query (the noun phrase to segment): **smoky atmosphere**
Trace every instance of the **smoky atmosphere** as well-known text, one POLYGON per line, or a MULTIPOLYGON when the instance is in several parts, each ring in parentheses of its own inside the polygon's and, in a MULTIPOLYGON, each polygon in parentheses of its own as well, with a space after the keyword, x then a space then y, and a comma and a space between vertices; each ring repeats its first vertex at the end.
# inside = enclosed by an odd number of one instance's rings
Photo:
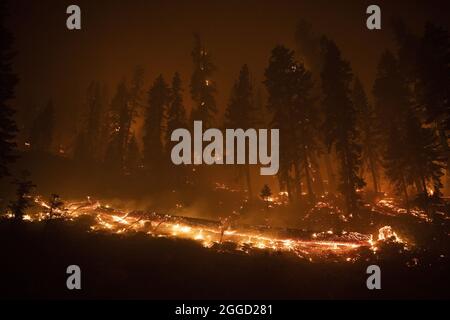
MULTIPOLYGON (((0 237, 2 244, 0 272, 10 276, 0 283, 0 299, 271 299, 449 299, 450 211, 450 25, 448 1, 330 1, 294 0, 202 1, 117 0, 63 1, 2 0, 0 6, 0 237)), ((207 315, 208 310, 186 308, 173 308, 174 315, 207 315)), ((272 307, 258 306, 260 314, 272 314, 272 307)))

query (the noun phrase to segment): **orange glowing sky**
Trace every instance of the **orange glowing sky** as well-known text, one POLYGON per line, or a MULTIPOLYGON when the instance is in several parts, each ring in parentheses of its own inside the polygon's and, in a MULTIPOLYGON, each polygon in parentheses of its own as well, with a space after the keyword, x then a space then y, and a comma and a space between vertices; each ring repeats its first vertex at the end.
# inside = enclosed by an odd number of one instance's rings
POLYGON ((17 54, 15 68, 20 77, 20 83, 17 88, 17 106, 22 110, 46 103, 49 98, 53 99, 60 121, 59 129, 63 135, 73 135, 81 112, 86 88, 90 81, 97 80, 107 83, 111 96, 118 81, 125 76, 130 77, 134 66, 139 65, 145 66, 147 87, 160 72, 169 80, 176 70, 181 73, 184 82, 186 106, 190 105, 188 86, 192 67, 190 55, 193 32, 199 31, 218 68, 216 78, 218 90, 217 99, 220 110, 224 110, 232 84, 243 64, 249 63, 256 85, 260 85, 271 49, 277 44, 283 44, 295 50, 294 34, 297 21, 301 18, 309 20, 317 32, 325 34, 334 39, 343 51, 343 55, 350 61, 355 72, 364 82, 369 93, 375 74, 376 63, 382 51, 394 45, 388 26, 389 16, 399 15, 417 31, 427 19, 448 26, 447 11, 442 9, 446 1, 376 1, 382 7, 383 31, 368 31, 365 27, 365 9, 372 1, 252 0, 203 1, 105 0, 75 1, 82 8, 82 31, 69 31, 65 28, 66 8, 72 1, 49 0, 33 1, 18 0, 11 2, 10 29, 15 33, 17 54))

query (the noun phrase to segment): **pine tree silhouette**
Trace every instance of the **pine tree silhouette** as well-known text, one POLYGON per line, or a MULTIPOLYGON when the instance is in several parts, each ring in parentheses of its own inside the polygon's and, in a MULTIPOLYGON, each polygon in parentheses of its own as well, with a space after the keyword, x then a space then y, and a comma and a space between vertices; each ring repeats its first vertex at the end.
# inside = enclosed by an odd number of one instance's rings
POLYGON ((291 202, 294 194, 298 196, 299 181, 292 181, 291 172, 296 156, 296 149, 298 145, 297 136, 295 133, 295 125, 292 120, 292 115, 294 108, 293 97, 297 94, 296 79, 296 75, 295 71, 297 67, 294 57, 294 52, 283 46, 276 46, 272 51, 268 66, 265 72, 265 78, 264 83, 267 89, 269 95, 268 100, 268 108, 272 115, 271 126, 280 130, 280 167, 278 171, 278 179, 281 189, 286 189, 288 193, 291 202))
POLYGON ((361 144, 363 148, 362 151, 363 167, 368 169, 372 178, 373 189, 376 193, 380 191, 379 180, 379 168, 381 164, 380 146, 381 140, 380 132, 376 120, 375 112, 373 108, 369 103, 362 84, 357 77, 354 81, 352 96, 353 103, 358 114, 357 121, 361 144))
POLYGON ((450 37, 448 31, 431 23, 427 23, 425 27, 425 31, 419 45, 417 66, 418 82, 416 87, 417 93, 417 99, 420 105, 425 111, 427 123, 433 125, 436 129, 443 152, 446 159, 447 181, 447 188, 450 188, 450 149, 448 142, 450 135, 450 56, 450 37))
MULTIPOLYGON (((171 135, 173 131, 179 128, 187 128, 186 110, 183 103, 183 99, 182 94, 183 92, 180 75, 177 71, 173 76, 171 89, 170 94, 170 103, 168 107, 167 116, 167 122, 166 143, 170 145, 171 143, 171 135)), ((168 148, 169 150, 172 148, 168 148)))
POLYGON ((164 166, 165 160, 162 140, 164 136, 163 125, 164 116, 170 99, 170 90, 161 74, 154 82, 148 93, 148 104, 145 117, 144 132, 144 164, 147 171, 148 172, 155 177, 159 177, 164 171, 164 166))
POLYGON ((130 120, 129 93, 125 80, 122 80, 118 86, 115 94, 111 102, 110 113, 111 124, 109 141, 107 151, 106 150, 105 162, 110 169, 119 172, 123 171, 128 137, 127 126, 130 120))
POLYGON ((12 212, 14 216, 14 221, 22 221, 27 209, 33 205, 33 200, 31 196, 32 190, 36 187, 29 178, 31 174, 27 171, 23 171, 20 178, 15 180, 14 183, 17 187, 16 192, 16 200, 10 202, 9 208, 12 212))
MULTIPOLYGON (((257 116, 253 99, 253 88, 251 82, 251 77, 249 69, 247 65, 245 65, 241 68, 238 80, 234 84, 226 111, 225 112, 225 126, 228 128, 240 128, 244 130, 257 127, 257 116)), ((247 163, 244 168, 238 167, 244 173, 248 190, 249 199, 253 199, 253 193, 252 188, 250 166, 247 159, 247 163)), ((247 153, 246 157, 250 156, 247 153)))
POLYGON ((322 85, 322 90, 324 95, 323 106, 325 119, 323 128, 328 148, 335 147, 337 156, 339 160, 340 172, 340 184, 339 189, 345 200, 346 211, 350 213, 356 210, 358 198, 357 189, 362 188, 365 184, 363 180, 359 175, 359 170, 361 163, 361 147, 358 142, 358 133, 356 129, 356 111, 351 99, 351 93, 350 86, 353 76, 349 63, 342 59, 340 51, 333 41, 323 38, 322 43, 324 58, 324 62, 323 69, 321 73, 322 85))
POLYGON ((131 175, 132 175, 136 174, 142 162, 141 155, 138 145, 136 137, 133 133, 130 140, 129 144, 128 145, 125 162, 125 168, 127 173, 131 175))
POLYGON ((15 112, 8 104, 10 100, 14 98, 14 90, 18 80, 17 76, 13 73, 12 66, 12 60, 15 54, 12 48, 13 44, 13 35, 5 28, 5 20, 7 16, 7 8, 5 2, 0 2, 0 9, 0 80, 1 86, 0 95, 0 178, 9 175, 8 165, 17 159, 15 138, 17 133, 17 127, 13 117, 15 112))
POLYGON ((314 163, 314 156, 318 150, 318 143, 317 139, 319 122, 318 111, 315 106, 315 102, 312 96, 313 84, 311 71, 306 70, 303 63, 297 63, 294 66, 296 92, 293 97, 293 109, 291 115, 291 120, 293 123, 293 133, 297 145, 295 149, 294 157, 293 161, 297 184, 300 185, 300 178, 303 174, 305 178, 309 200, 311 204, 315 202, 315 196, 313 188, 313 183, 312 170, 314 163))
POLYGON ((55 119, 55 114, 54 107, 52 101, 49 101, 46 106, 39 111, 35 119, 31 130, 30 137, 31 148, 36 151, 43 152, 47 153, 51 151, 52 144, 54 135, 55 119))
POLYGON ((143 90, 144 82, 144 70, 142 66, 137 66, 134 71, 129 92, 129 114, 128 121, 126 124, 125 130, 126 140, 125 144, 130 143, 134 135, 131 133, 133 123, 135 123, 136 117, 141 113, 144 106, 143 98, 144 94, 143 90))
POLYGON ((86 153, 85 158, 91 162, 98 159, 100 155, 99 148, 100 150, 100 144, 103 143, 100 139, 100 133, 103 108, 102 104, 100 83, 96 82, 91 82, 87 90, 86 98, 88 110, 86 128, 86 153))
MULTIPOLYGON (((165 141, 167 158, 171 158, 171 151, 176 142, 171 142, 171 136, 173 131, 180 128, 188 128, 188 123, 187 123, 185 107, 184 107, 182 94, 183 92, 180 74, 176 72, 173 77, 170 93, 170 101, 167 112, 167 129, 165 135, 165 141)), ((185 184, 186 178, 186 168, 182 166, 171 165, 171 175, 172 181, 177 187, 181 187, 185 184)), ((171 164, 171 159, 167 161, 171 164)))
POLYGON ((408 158, 405 148, 406 139, 405 126, 405 120, 411 107, 411 93, 408 86, 397 59, 391 52, 385 51, 381 57, 377 67, 377 75, 374 83, 373 92, 375 100, 375 112, 378 126, 382 136, 382 142, 383 148, 382 153, 386 176, 395 188, 398 194, 402 196, 408 211, 410 206, 410 196, 408 190, 409 185, 407 172, 408 158))
POLYGON ((403 148, 406 148, 406 158, 408 161, 406 168, 409 169, 407 173, 410 184, 418 183, 418 190, 422 193, 428 194, 428 184, 434 188, 433 193, 440 194, 440 190, 442 186, 440 178, 443 174, 446 159, 443 154, 442 150, 434 131, 432 128, 423 127, 418 118, 411 110, 405 120, 405 142, 403 148))
POLYGON ((192 99, 195 103, 191 116, 192 121, 198 120, 203 122, 203 128, 209 128, 213 125, 214 117, 217 112, 217 108, 215 99, 216 87, 215 83, 212 77, 216 68, 212 62, 210 53, 206 49, 202 43, 199 34, 194 34, 194 47, 191 54, 193 60, 194 70, 191 78, 190 89, 192 99))

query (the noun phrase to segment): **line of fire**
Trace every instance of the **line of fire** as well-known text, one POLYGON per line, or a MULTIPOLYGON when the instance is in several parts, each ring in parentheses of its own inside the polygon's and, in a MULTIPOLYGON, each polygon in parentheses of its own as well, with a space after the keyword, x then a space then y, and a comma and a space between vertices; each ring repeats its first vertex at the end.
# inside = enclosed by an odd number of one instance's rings
MULTIPOLYGON (((352 298, 449 298, 450 212, 450 52, 449 21, 445 10, 428 2, 381 2, 382 29, 368 30, 364 1, 323 4, 315 1, 195 1, 167 4, 160 1, 134 1, 119 2, 77 1, 82 14, 79 29, 67 30, 65 4, 52 1, 1 1, 0 8, 0 239, 2 246, 0 273, 9 275, 0 282, 0 298, 73 298, 73 291, 67 290, 64 277, 68 265, 78 265, 82 272, 82 298, 208 299, 213 298, 249 299, 352 298), (194 137, 194 122, 224 138, 227 128, 266 132, 277 129, 277 169, 272 176, 260 174, 261 163, 249 163, 249 151, 223 166, 222 154, 210 154, 215 166, 199 162, 173 164, 171 152, 178 142, 170 138, 177 128, 194 137), (382 290, 369 290, 366 286, 367 266, 380 266, 382 290)), ((200 152, 210 143, 197 137, 191 141, 200 152)), ((270 145, 261 146, 260 136, 258 146, 269 164, 270 145)))

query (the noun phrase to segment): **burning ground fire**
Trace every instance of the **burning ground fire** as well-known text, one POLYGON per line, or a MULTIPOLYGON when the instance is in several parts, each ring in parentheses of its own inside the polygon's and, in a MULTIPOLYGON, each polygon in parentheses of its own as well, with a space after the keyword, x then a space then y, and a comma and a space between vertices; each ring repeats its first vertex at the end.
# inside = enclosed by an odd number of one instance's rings
MULTIPOLYGON (((378 203, 371 209, 388 215, 393 215, 406 214, 407 212, 406 208, 401 207, 399 203, 397 202, 395 198, 391 198, 387 197, 378 201, 378 203)), ((423 211, 415 209, 410 209, 410 214, 416 217, 425 221, 430 222, 432 221, 423 211)))
MULTIPOLYGON (((137 232, 142 232, 154 237, 180 238, 193 240, 201 243, 204 247, 224 251, 249 254, 260 251, 291 254, 312 261, 332 256, 340 260, 353 261, 357 258, 353 254, 357 249, 365 247, 377 251, 377 242, 388 240, 405 243, 389 226, 384 227, 379 230, 378 239, 374 240, 372 235, 366 235, 355 232, 342 232, 338 235, 331 230, 319 233, 310 233, 299 229, 281 228, 273 228, 265 226, 239 225, 234 225, 230 217, 219 221, 136 211, 124 212, 112 208, 97 201, 93 201, 88 197, 87 201, 67 203, 64 209, 53 209, 53 215, 68 220, 74 220, 80 216, 92 216, 96 222, 91 226, 91 232, 107 232, 115 234, 129 234, 137 232)), ((49 204, 37 197, 34 202, 42 209, 38 213, 25 215, 23 220, 32 221, 41 221, 49 219, 49 204)))

